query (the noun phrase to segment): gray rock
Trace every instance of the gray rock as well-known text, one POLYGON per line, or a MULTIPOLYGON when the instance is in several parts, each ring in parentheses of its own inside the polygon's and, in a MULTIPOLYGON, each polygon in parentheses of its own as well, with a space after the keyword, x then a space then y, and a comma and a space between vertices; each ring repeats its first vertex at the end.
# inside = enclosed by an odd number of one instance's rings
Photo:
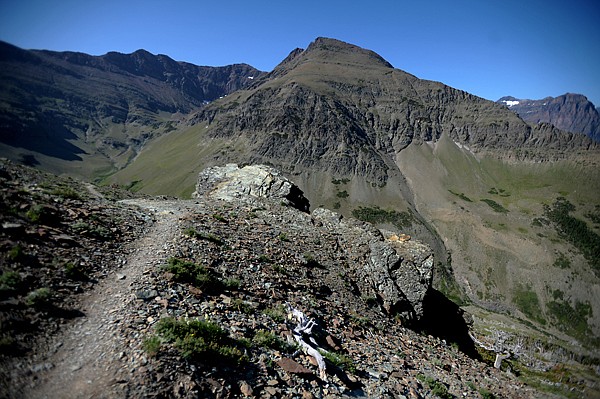
POLYGON ((305 198, 301 189, 275 169, 264 165, 251 165, 240 168, 235 164, 229 164, 222 167, 211 167, 206 169, 199 174, 196 189, 192 196, 196 198, 205 195, 217 199, 228 201, 236 199, 266 198, 284 202, 304 212, 309 210, 309 201, 305 198))
POLYGON ((426 294, 431 287, 433 272, 433 253, 430 247, 417 241, 399 237, 390 232, 381 232, 368 223, 361 222, 351 218, 345 219, 333 211, 317 208, 311 214, 316 223, 320 224, 339 235, 341 244, 349 255, 349 265, 358 277, 358 284, 363 296, 376 296, 380 301, 385 311, 389 314, 399 316, 404 322, 411 322, 419 320, 423 315, 423 300, 426 294))

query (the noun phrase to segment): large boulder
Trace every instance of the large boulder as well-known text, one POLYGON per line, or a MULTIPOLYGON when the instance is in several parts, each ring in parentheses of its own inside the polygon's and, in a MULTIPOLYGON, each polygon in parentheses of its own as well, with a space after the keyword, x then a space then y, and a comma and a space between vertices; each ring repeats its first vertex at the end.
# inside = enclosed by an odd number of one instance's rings
POLYGON ((240 168, 237 164, 228 164, 222 167, 211 167, 204 170, 199 175, 195 191, 192 196, 197 197, 204 195, 217 199, 228 201, 235 199, 242 199, 263 198, 276 200, 287 204, 303 212, 308 212, 310 205, 308 199, 304 195, 301 189, 275 169, 264 165, 249 165, 240 168))

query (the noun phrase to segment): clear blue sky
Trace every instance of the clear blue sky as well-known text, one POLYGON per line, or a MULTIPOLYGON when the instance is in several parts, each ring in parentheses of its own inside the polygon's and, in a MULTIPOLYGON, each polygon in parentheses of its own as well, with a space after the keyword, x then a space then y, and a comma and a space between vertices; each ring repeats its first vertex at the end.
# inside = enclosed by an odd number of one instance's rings
POLYGON ((399 0, 341 1, 313 0, 297 1, 231 0, 227 1, 77 0, 0 0, 0 39, 23 48, 78 51, 98 55, 111 51, 129 53, 141 48, 156 54, 166 54, 177 60, 213 66, 244 62, 268 72, 296 47, 304 48, 318 36, 332 37, 373 50, 397 67, 424 79, 436 80, 494 101, 504 95, 534 99, 574 92, 586 95, 596 106, 600 106, 600 3, 596 0, 473 0, 407 1, 399 0))

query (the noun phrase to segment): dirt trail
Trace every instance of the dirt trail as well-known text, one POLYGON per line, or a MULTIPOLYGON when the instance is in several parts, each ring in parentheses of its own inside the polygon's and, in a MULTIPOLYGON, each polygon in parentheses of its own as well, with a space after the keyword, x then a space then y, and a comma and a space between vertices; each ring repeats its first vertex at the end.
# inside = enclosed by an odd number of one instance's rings
POLYGON ((131 322, 130 314, 135 311, 135 302, 139 300, 136 293, 141 285, 144 274, 164 263, 167 258, 173 255, 175 245, 168 245, 179 238, 178 220, 189 210, 187 201, 177 201, 127 200, 127 204, 134 204, 153 212, 156 220, 145 236, 132 243, 132 250, 125 264, 101 281, 82 303, 81 310, 85 315, 64 331, 54 344, 55 352, 48 357, 43 365, 49 370, 42 374, 39 383, 24 395, 31 398, 91 398, 126 397, 130 395, 128 381, 136 370, 145 364, 144 354, 138 347, 144 337, 134 340, 127 340, 123 333, 131 322))

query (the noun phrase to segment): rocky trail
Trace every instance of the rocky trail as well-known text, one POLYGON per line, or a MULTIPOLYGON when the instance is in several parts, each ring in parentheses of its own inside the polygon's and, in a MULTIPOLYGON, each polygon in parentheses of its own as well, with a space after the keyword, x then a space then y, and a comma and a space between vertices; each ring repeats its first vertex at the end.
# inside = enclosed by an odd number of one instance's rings
POLYGON ((129 381, 136 370, 144 365, 147 361, 139 348, 139 341, 131 341, 123 334, 131 315, 136 315, 135 303, 139 296, 152 294, 138 289, 143 285, 142 280, 145 273, 161 264, 174 252, 174 244, 179 233, 178 221, 188 210, 189 205, 184 201, 127 200, 126 203, 139 206, 154 215, 155 221, 145 236, 133 242, 123 266, 116 269, 96 286, 82 301, 81 310, 85 315, 77 320, 61 334, 51 346, 57 350, 43 362, 43 368, 47 370, 41 374, 39 382, 24 396, 34 398, 82 398, 125 397, 131 395, 129 381))

